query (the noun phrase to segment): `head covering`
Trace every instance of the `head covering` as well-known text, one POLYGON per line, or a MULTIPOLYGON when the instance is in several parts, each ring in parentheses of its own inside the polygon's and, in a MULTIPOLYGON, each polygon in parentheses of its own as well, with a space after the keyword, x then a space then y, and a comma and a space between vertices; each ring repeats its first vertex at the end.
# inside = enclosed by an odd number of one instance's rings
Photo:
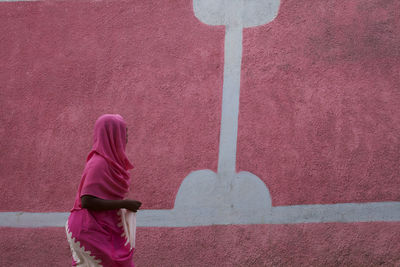
POLYGON ((130 178, 128 170, 133 168, 125 153, 126 141, 126 124, 121 115, 115 114, 104 114, 98 118, 95 124, 94 131, 93 146, 87 157, 86 165, 84 169, 75 202, 73 210, 77 210, 81 209, 80 197, 84 195, 90 195, 104 199, 123 199, 129 190, 130 178))
POLYGON ((95 124, 94 131, 94 135, 93 139, 94 141, 92 149, 87 158, 88 162, 95 152, 105 158, 108 162, 117 168, 120 168, 122 172, 133 168, 133 166, 129 161, 125 153, 126 143, 126 124, 122 117, 118 114, 104 114, 98 118, 95 124))

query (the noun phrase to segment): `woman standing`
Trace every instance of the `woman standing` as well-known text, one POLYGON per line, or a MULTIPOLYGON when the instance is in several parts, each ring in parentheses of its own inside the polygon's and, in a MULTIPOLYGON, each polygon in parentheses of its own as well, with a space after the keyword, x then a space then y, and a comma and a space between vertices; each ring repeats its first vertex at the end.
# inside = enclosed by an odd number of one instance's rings
POLYGON ((124 231, 122 213, 120 209, 124 208, 131 211, 136 212, 141 205, 140 201, 124 199, 129 189, 130 177, 128 170, 134 168, 125 155, 125 149, 128 139, 126 123, 120 115, 105 114, 99 117, 95 123, 93 147, 88 156, 76 197, 74 205, 66 225, 67 236, 73 256, 73 266, 133 267, 133 251, 135 249, 130 246, 124 231))

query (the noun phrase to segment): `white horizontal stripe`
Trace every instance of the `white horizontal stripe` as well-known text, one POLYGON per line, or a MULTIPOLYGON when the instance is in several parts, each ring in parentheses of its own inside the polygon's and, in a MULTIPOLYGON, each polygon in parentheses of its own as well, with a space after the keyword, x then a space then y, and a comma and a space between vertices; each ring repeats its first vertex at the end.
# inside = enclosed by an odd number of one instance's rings
MULTIPOLYGON (((261 219, 254 220, 251 218, 260 218, 259 216, 246 218, 237 214, 221 214, 221 216, 209 217, 191 212, 180 212, 174 209, 170 210, 144 210, 138 211, 137 218, 137 227, 182 227, 216 225, 245 224, 286 224, 309 223, 346 222, 400 222, 400 202, 376 202, 374 203, 353 203, 337 204, 315 205, 301 205, 272 207, 268 213, 261 219)), ((56 212, 44 213, 20 212, 0 212, 0 227, 22 227, 26 228, 49 227, 64 227, 69 213, 56 212)))

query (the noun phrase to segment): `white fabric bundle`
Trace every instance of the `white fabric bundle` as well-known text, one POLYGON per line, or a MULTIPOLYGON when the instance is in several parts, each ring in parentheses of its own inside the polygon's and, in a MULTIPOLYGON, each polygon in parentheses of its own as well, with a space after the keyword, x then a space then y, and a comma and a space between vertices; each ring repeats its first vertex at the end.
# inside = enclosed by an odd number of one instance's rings
POLYGON ((135 247, 136 227, 136 212, 133 212, 125 209, 121 209, 121 213, 122 223, 124 231, 124 236, 125 236, 127 241, 126 241, 125 245, 130 244, 130 248, 132 249, 135 247))

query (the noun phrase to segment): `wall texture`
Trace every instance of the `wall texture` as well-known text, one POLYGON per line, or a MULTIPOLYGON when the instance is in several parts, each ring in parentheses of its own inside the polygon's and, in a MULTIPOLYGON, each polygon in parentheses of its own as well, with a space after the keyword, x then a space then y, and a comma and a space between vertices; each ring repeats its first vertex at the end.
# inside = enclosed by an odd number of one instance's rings
MULTIPOLYGON (((174 202, 183 180, 193 171, 208 169, 219 175, 218 169, 223 92, 227 87, 226 68, 226 29, 233 25, 208 25, 195 16, 193 6, 197 1, 182 0, 166 1, 47 1, 27 2, 0 2, 0 163, 0 212, 67 212, 72 206, 86 156, 91 146, 93 123, 102 113, 120 113, 129 125, 128 155, 134 165, 130 197, 142 200, 144 211, 174 209, 174 202)), ((400 197, 400 13, 400 2, 394 0, 314 1, 280 0, 278 14, 271 22, 243 29, 240 72, 240 90, 235 171, 251 172, 268 187, 272 207, 294 207, 298 205, 337 204, 400 203, 400 197)), ((296 222, 288 220, 283 224, 255 223, 247 224, 221 223, 182 227, 138 227, 136 259, 137 266, 331 266, 340 265, 363 266, 400 266, 400 220, 383 217, 369 221, 296 222)), ((14 228, 0 226, 0 266, 68 266, 71 260, 63 227, 42 227, 14 228)))

